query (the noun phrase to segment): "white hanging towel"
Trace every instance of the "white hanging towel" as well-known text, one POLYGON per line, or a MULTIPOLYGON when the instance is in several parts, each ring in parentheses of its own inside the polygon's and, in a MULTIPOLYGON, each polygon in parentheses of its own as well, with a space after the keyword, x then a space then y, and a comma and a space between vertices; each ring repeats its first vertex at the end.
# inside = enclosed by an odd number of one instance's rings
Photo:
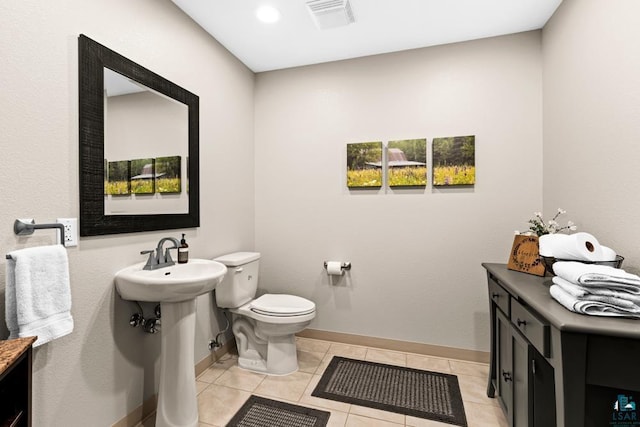
POLYGON ((70 284, 67 253, 63 245, 51 245, 17 250, 9 253, 10 258, 7 259, 5 301, 6 321, 10 334, 9 339, 22 337, 35 336, 39 337, 32 346, 36 347, 73 332, 74 323, 70 312, 71 306, 70 284))

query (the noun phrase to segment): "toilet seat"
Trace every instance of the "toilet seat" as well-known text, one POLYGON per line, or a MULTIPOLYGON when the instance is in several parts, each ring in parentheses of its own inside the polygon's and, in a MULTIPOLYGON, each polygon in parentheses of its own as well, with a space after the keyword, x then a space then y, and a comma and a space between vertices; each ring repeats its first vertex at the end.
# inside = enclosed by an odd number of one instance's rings
POLYGON ((286 324, 290 325, 301 324, 310 321, 316 317, 315 303, 300 297, 290 295, 276 294, 266 294, 249 302, 238 308, 233 308, 229 309, 230 312, 253 319, 257 321, 275 325, 277 324, 282 325, 286 324), (257 307, 254 306, 257 301, 257 307), (264 304, 265 300, 267 304, 264 304))
POLYGON ((255 313, 268 316, 284 317, 301 316, 315 312, 315 305, 313 302, 301 297, 285 294, 265 294, 249 303, 249 309, 255 313))

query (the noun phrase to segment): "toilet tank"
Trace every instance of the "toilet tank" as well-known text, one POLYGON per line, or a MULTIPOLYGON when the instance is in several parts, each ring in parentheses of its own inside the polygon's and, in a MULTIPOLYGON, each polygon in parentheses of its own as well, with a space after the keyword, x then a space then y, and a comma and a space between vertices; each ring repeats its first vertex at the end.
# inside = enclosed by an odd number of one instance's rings
POLYGON ((256 252, 236 252, 215 258, 214 260, 227 266, 228 270, 221 283, 217 285, 215 290, 216 304, 219 308, 237 308, 255 298, 258 281, 258 271, 260 254, 256 252))

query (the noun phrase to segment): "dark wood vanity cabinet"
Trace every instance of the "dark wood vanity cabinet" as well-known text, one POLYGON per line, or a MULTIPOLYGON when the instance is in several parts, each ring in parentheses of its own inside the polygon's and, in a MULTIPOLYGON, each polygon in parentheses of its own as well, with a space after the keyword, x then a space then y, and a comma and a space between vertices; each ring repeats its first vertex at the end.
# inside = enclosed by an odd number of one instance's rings
POLYGON ((569 311, 552 299, 549 293, 550 279, 508 270, 505 264, 482 264, 487 271, 491 325, 490 368, 487 391, 487 396, 497 398, 511 427, 531 426, 536 427, 640 427, 640 406, 636 408, 636 401, 640 405, 640 320, 580 315, 569 311))
POLYGON ((0 341, 0 427, 31 427, 31 397, 32 347, 35 337, 0 341))
MULTIPOLYGON (((550 427, 555 426, 555 415, 553 370, 545 359, 519 330, 517 326, 526 327, 526 320, 515 316, 516 322, 520 321, 520 325, 512 322, 508 308, 512 304, 507 304, 507 313, 503 312, 501 306, 496 304, 493 311, 495 338, 495 347, 488 390, 490 397, 494 396, 498 399, 510 426, 519 427, 523 426, 550 427)), ((497 285, 494 281, 493 286, 494 293, 490 291, 490 295, 496 295, 495 290, 497 285)), ((510 298, 507 292, 504 298, 510 298)))

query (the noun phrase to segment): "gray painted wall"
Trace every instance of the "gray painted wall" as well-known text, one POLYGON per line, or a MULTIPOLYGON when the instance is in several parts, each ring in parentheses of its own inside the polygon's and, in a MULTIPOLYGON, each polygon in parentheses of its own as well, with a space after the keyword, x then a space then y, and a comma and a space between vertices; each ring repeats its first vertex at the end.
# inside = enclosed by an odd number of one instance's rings
POLYGON ((544 207, 549 213, 561 206, 568 211, 567 218, 574 219, 580 230, 592 233, 604 244, 613 248, 625 257, 623 268, 637 270, 640 265, 638 213, 640 204, 637 188, 640 153, 640 32, 636 17, 640 16, 640 2, 629 0, 606 2, 595 0, 565 0, 543 31, 544 98, 544 207))
MULTIPOLYGON (((315 300, 319 312, 313 328, 479 350, 488 349, 487 303, 481 261, 505 262, 514 229, 523 229, 530 214, 542 208, 549 213, 562 206, 573 220, 627 257, 627 266, 639 265, 633 246, 640 232, 634 221, 638 202, 626 189, 634 183, 640 123, 637 119, 640 106, 638 28, 633 21, 640 7, 636 1, 566 0, 543 32, 522 34, 262 74, 255 77, 213 39, 196 26, 169 1, 69 0, 0 3, 0 43, 3 95, 0 99, 0 180, 2 184, 0 208, 0 251, 55 242, 54 233, 42 231, 29 238, 18 238, 10 231, 15 217, 34 217, 41 222, 77 214, 77 34, 83 33, 201 96, 202 224, 188 233, 192 257, 209 258, 233 250, 256 249, 262 251, 262 290, 295 293, 315 300), (477 185, 471 190, 348 192, 345 183, 345 144, 351 142, 458 135, 476 134, 477 185), (353 261, 351 276, 331 284, 321 266, 328 259, 353 261)), ((115 271, 141 258, 137 254, 173 231, 82 239, 78 248, 69 248, 75 332, 34 351, 34 426, 110 425, 135 408, 157 388, 158 338, 127 327, 130 306, 115 296, 112 279, 115 271)), ((196 360, 205 357, 207 339, 219 329, 208 296, 198 299, 196 360)), ((0 269, 0 316, 4 316, 4 271, 0 269)))
POLYGON ((311 328, 475 350, 488 350, 488 313, 483 261, 506 262, 516 228, 525 228, 528 217, 542 205, 542 98, 541 35, 540 31, 293 69, 257 74, 255 94, 256 216, 256 249, 261 252, 261 287, 270 291, 299 294, 316 302, 318 313, 311 328), (393 191, 349 191, 346 186, 346 143, 421 138, 435 137, 476 134, 476 186, 470 189, 436 189, 393 191), (333 285, 322 268, 325 260, 352 261, 350 276, 333 285))
MULTIPOLYGON (((54 231, 39 231, 29 238, 17 238, 12 231, 14 218, 34 217, 39 223, 78 215, 78 108, 77 37, 81 32, 200 96, 201 228, 186 230, 191 257, 210 258, 228 252, 254 246, 253 74, 168 0, 93 0, 68 0, 60 1, 1 2, 0 7, 0 70, 2 95, 0 99, 0 183, 0 253, 18 248, 55 243, 54 231)), ((69 249, 74 324, 74 333, 35 350, 33 372, 34 426, 108 426, 130 412, 156 391, 160 336, 151 336, 127 326, 132 307, 114 294, 113 273, 132 263, 144 260, 139 251, 152 248, 163 235, 179 236, 180 230, 81 239, 79 247, 69 249)), ((208 356, 207 341, 219 330, 208 295, 199 299, 195 362, 208 356)), ((0 271, 0 317, 4 318, 4 267, 0 271)), ((2 320, 0 337, 7 337, 2 320)))

